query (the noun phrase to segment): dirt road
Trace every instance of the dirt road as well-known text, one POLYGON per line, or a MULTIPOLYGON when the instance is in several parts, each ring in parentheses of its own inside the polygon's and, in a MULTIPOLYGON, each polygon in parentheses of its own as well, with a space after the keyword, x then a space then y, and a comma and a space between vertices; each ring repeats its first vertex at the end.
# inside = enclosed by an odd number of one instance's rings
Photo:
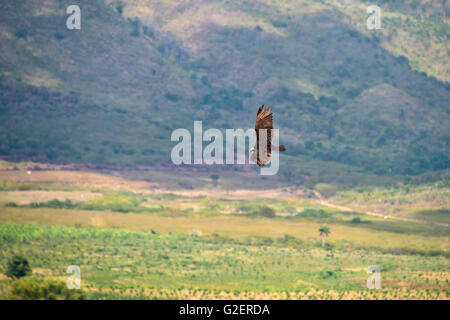
POLYGON ((325 199, 318 191, 314 190, 313 191, 314 195, 319 199, 320 203, 321 204, 325 206, 330 207, 344 211, 357 212, 372 216, 374 216, 386 219, 390 219, 406 221, 422 223, 429 223, 448 227, 449 225, 448 224, 428 221, 422 220, 403 217, 384 215, 380 213, 373 212, 362 209, 352 209, 352 208, 339 205, 333 204, 325 200, 325 199))

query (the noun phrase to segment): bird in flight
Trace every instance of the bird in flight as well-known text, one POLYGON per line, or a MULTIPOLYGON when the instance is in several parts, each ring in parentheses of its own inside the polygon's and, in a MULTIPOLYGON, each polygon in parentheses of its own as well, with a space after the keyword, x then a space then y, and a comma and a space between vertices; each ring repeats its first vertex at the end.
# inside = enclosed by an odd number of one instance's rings
POLYGON ((250 151, 251 153, 252 151, 251 160, 256 163, 261 167, 264 167, 267 162, 269 162, 270 158, 272 154, 272 150, 277 150, 283 152, 287 150, 283 145, 277 146, 272 144, 272 134, 271 130, 273 129, 273 114, 271 109, 267 106, 263 104, 258 110, 256 117, 255 128, 257 141, 255 147, 251 148, 250 151))

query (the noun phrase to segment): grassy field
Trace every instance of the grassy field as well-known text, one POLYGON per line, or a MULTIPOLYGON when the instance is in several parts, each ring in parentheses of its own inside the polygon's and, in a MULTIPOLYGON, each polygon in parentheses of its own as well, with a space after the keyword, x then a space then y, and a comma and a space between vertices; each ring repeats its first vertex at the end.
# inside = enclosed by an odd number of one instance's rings
MULTIPOLYGON (((194 239, 184 235, 154 235, 150 233, 92 228, 73 228, 57 226, 14 225, 6 224, 0 227, 3 255, 1 261, 3 265, 8 257, 18 251, 29 257, 37 276, 66 279, 65 270, 69 265, 79 265, 82 271, 83 287, 93 298, 264 298, 422 298, 427 299, 448 298, 448 259, 440 256, 432 257, 385 254, 376 253, 370 250, 347 250, 304 248, 288 237, 277 239, 275 244, 237 242, 219 238, 194 239), (382 290, 370 290, 365 287, 367 277, 366 270, 369 265, 379 265, 382 273, 382 290)), ((8 281, 1 281, 6 287, 8 281)))
MULTIPOLYGON (((8 260, 17 253, 27 257, 33 269, 33 278, 65 281, 69 275, 64 273, 69 265, 80 265, 83 291, 92 299, 226 299, 449 299, 449 271, 448 226, 433 223, 448 219, 448 204, 441 194, 448 194, 448 185, 416 186, 409 191, 421 205, 419 209, 425 218, 417 221, 402 221, 393 216, 387 219, 364 214, 356 204, 372 204, 365 194, 368 190, 348 190, 332 194, 329 186, 318 186, 318 190, 331 195, 325 199, 350 205, 355 204, 353 211, 343 211, 323 204, 306 189, 285 188, 273 190, 235 190, 231 192, 216 190, 171 190, 142 188, 144 182, 127 180, 110 175, 78 172, 77 179, 72 179, 74 172, 67 171, 66 185, 62 185, 64 172, 41 171, 33 184, 25 184, 19 171, 1 172, 3 184, 10 183, 0 193, 0 297, 8 298, 15 281, 6 277, 5 268, 8 260), (368 266, 378 265, 381 270, 381 289, 367 289, 368 266), (331 231, 322 248, 318 228, 326 224, 331 231), (89 188, 89 178, 96 177, 89 188), (270 191, 278 197, 270 197, 270 191)), ((404 196, 403 189, 386 191, 399 199, 404 196)), ((384 193, 378 186, 371 191, 380 200, 384 193)))

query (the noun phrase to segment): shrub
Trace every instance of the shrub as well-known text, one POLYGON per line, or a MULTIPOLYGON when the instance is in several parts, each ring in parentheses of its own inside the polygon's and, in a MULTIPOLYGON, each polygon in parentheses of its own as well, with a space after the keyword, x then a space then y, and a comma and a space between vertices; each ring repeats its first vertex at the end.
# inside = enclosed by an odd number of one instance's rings
POLYGON ((210 175, 211 180, 212 179, 214 187, 215 186, 217 186, 219 179, 219 175, 215 174, 211 174, 213 175, 210 175))
POLYGON ((295 236, 293 236, 289 234, 285 233, 283 239, 283 240, 285 243, 290 242, 295 242, 296 240, 295 236))
POLYGON ((16 30, 15 35, 18 38, 25 38, 27 35, 27 30, 23 28, 16 30))
POLYGON ((27 278, 23 279, 18 279, 13 281, 11 285, 11 289, 9 293, 9 299, 16 300, 84 300, 86 297, 84 292, 80 290, 69 290, 64 282, 49 279, 27 278))
POLYGON ((169 92, 168 92, 164 95, 166 99, 172 102, 176 102, 180 100, 181 100, 181 96, 180 96, 177 94, 169 92))
POLYGON ((54 35, 57 40, 61 40, 64 39, 64 35, 63 34, 58 32, 59 33, 55 33, 55 35, 54 35))
POLYGON ((35 203, 37 202, 30 203, 29 207, 36 208, 45 207, 50 208, 54 208, 63 209, 61 208, 71 209, 76 207, 69 198, 64 201, 61 201, 57 199, 53 199, 47 202, 43 202, 35 203))
POLYGON ((121 15, 123 14, 123 9, 125 5, 124 5, 120 0, 118 4, 117 2, 116 9, 120 16, 121 15))
POLYGON ((298 213, 297 216, 298 217, 304 217, 323 218, 329 218, 333 215, 331 213, 327 212, 322 209, 304 209, 303 211, 298 213))
POLYGON ((252 207, 248 205, 242 204, 244 205, 239 205, 235 208, 239 211, 244 212, 248 212, 252 210, 252 207))
POLYGON ((32 270, 30 265, 28 261, 25 257, 18 255, 17 255, 8 261, 7 272, 6 270, 6 275, 11 278, 20 278, 28 275, 32 273, 32 270))
POLYGON ((318 278, 322 279, 335 278, 336 276, 335 272, 330 270, 323 270, 319 272, 318 278))
POLYGON ((361 223, 361 221, 360 217, 354 217, 353 219, 352 217, 351 223, 353 223, 357 224, 361 223))
POLYGON ((132 30, 130 34, 131 36, 138 37, 140 36, 140 23, 138 18, 136 17, 134 21, 131 22, 132 26, 132 30))
POLYGON ((262 206, 258 208, 256 212, 255 210, 255 214, 261 216, 271 218, 275 217, 276 212, 275 211, 274 209, 267 206, 262 206))
POLYGON ((14 202, 8 202, 4 205, 7 207, 18 207, 18 204, 14 202))
POLYGON ((350 222, 350 223, 357 224, 366 223, 370 223, 370 221, 365 221, 363 220, 359 217, 353 217, 350 222))

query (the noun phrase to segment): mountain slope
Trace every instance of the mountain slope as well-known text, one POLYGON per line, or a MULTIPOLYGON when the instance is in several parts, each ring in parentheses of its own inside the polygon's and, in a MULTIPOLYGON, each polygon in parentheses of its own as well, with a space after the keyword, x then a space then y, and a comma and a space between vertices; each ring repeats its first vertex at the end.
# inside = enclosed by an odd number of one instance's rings
MULTIPOLYGON (((24 1, 3 1, 0 10, 0 42, 5 53, 0 58, 1 93, 2 100, 0 118, 5 125, 0 130, 0 156, 12 159, 31 158, 38 161, 103 163, 128 165, 170 163, 170 132, 180 127, 192 130, 193 120, 203 120, 204 126, 222 129, 252 127, 257 106, 264 102, 274 107, 276 126, 281 127, 281 140, 289 147, 289 156, 282 164, 288 168, 298 167, 305 158, 334 163, 346 164, 364 172, 380 174, 412 174, 448 168, 450 163, 448 148, 450 85, 413 69, 405 57, 394 55, 393 42, 376 31, 372 34, 361 28, 367 18, 363 2, 261 1, 91 1, 82 5, 82 30, 72 31, 65 29, 67 1, 48 0, 42 5, 29 5, 24 1)), ((391 32, 390 16, 399 11, 404 19, 414 19, 415 27, 427 31, 431 22, 438 24, 447 19, 432 14, 438 9, 426 9, 425 20, 420 20, 405 7, 386 4, 381 7, 389 12, 385 27, 391 32)), ((415 57, 414 69, 429 71, 428 51, 420 46, 421 54, 415 57)), ((442 38, 434 37, 432 49, 446 44, 448 31, 445 25, 442 38)), ((448 70, 440 68, 439 79, 448 80, 448 70)), ((402 25, 402 34, 410 30, 402 25)), ((415 34, 411 31, 405 39, 415 34)))

